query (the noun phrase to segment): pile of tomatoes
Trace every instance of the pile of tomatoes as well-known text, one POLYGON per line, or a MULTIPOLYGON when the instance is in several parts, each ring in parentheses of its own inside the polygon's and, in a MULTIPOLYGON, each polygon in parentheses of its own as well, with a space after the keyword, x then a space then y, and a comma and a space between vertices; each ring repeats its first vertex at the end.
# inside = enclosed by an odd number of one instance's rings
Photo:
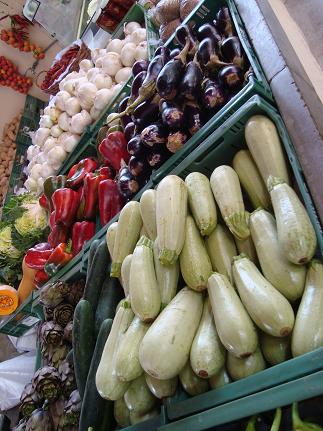
POLYGON ((14 90, 18 92, 23 94, 27 94, 33 83, 31 79, 24 76, 19 73, 16 66, 9 60, 5 56, 0 56, 0 85, 10 87, 14 90))
POLYGON ((23 52, 32 52, 35 59, 42 59, 45 57, 45 53, 43 52, 43 48, 39 47, 32 43, 29 38, 25 35, 21 35, 22 32, 13 28, 9 30, 3 29, 1 31, 1 40, 5 42, 9 45, 13 47, 18 49, 23 52))

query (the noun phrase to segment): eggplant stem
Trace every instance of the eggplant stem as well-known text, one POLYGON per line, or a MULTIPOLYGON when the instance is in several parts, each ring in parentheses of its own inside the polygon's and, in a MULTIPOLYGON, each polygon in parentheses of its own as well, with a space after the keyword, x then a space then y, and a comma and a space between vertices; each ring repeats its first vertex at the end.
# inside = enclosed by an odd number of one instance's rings
POLYGON ((280 423, 281 425, 282 412, 281 408, 277 408, 275 414, 274 420, 271 427, 270 431, 279 431, 280 423))
POLYGON ((180 53, 175 57, 174 56, 174 60, 180 60, 184 66, 186 63, 186 58, 188 54, 189 51, 190 41, 188 37, 186 37, 186 43, 184 47, 180 53))
POLYGON ((256 428, 255 427, 256 422, 257 418, 257 416, 252 416, 249 420, 246 428, 245 431, 255 431, 256 428))

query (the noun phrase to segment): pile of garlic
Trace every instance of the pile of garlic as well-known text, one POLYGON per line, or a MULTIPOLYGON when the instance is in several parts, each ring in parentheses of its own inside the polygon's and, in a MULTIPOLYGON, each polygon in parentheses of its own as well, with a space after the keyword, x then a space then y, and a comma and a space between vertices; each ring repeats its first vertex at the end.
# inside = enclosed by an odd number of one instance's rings
POLYGON ((132 67, 137 60, 147 60, 147 52, 146 29, 136 22, 128 22, 124 28, 125 39, 114 39, 109 42, 105 49, 94 49, 91 53, 91 60, 87 59, 80 61, 79 72, 70 72, 60 83, 60 90, 55 97, 54 104, 45 108, 44 113, 41 117, 38 128, 33 137, 33 145, 28 148, 27 156, 29 163, 26 169, 27 179, 24 185, 27 190, 40 194, 43 190, 43 183, 46 178, 57 173, 70 152, 74 150, 87 126, 97 120, 102 112, 113 98, 119 93, 123 85, 131 75, 132 67))

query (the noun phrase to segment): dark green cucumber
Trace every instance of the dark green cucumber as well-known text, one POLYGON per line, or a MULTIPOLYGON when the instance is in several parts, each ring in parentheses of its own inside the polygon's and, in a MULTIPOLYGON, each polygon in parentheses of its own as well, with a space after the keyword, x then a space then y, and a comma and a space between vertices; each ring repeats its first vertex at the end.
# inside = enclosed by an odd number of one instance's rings
POLYGON ((93 259, 95 253, 98 246, 100 242, 100 240, 98 239, 92 241, 89 251, 87 267, 87 277, 89 273, 89 270, 91 266, 93 259))
POLYGON ((93 309, 89 301, 81 299, 75 309, 73 323, 73 357, 75 377, 77 385, 81 398, 83 398, 87 377, 91 362, 95 344, 94 325, 94 316, 93 309))
MULTIPOLYGON (((10 422, 9 418, 5 415, 4 414, 0 414, 0 431, 10 431, 11 427, 10 426, 10 422)), ((113 413, 112 414, 113 416, 113 413)))
POLYGON ((107 319, 102 322, 99 332, 88 375, 82 406, 79 424, 79 431, 88 431, 89 427, 92 427, 94 431, 108 431, 112 430, 114 426, 113 403, 112 401, 107 401, 100 396, 97 390, 95 381, 97 369, 100 361, 105 344, 110 332, 112 324, 112 319, 107 319))
POLYGON ((90 266, 87 276, 84 292, 84 299, 88 300, 91 304, 93 308, 94 314, 97 307, 101 291, 102 285, 104 281, 108 274, 109 254, 105 238, 97 247, 90 266))
MULTIPOLYGON (((100 326, 105 319, 113 319, 115 315, 117 305, 124 297, 124 291, 117 278, 113 278, 108 275, 103 284, 98 304, 95 315, 95 330, 97 334, 100 329, 100 326)), ((108 272, 110 272, 110 264, 109 266, 108 272)))

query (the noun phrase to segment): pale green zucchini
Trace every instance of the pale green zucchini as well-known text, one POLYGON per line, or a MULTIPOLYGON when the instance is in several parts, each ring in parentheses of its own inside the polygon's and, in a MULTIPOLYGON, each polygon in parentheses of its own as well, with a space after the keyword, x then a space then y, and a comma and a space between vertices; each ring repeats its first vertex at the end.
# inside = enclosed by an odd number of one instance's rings
POLYGON ((195 374, 202 378, 209 378, 219 372, 225 363, 225 349, 220 340, 216 328, 209 298, 207 296, 204 302, 203 311, 200 323, 192 344, 190 355, 190 360, 191 366, 195 374))
POLYGON ((135 314, 144 322, 152 322, 159 313, 161 306, 161 297, 157 281, 154 267, 153 250, 153 242, 146 237, 142 237, 137 244, 133 253, 130 270, 129 287, 131 306, 135 314))
POLYGON ((255 324, 263 331, 271 335, 279 337, 284 337, 290 334, 294 325, 294 312, 288 300, 267 280, 263 276, 253 262, 244 255, 241 255, 234 258, 233 269, 233 277, 240 296, 241 300, 255 324))
POLYGON ((121 275, 122 285, 124 290, 125 296, 126 298, 129 294, 129 289, 130 275, 130 271, 132 259, 133 254, 128 254, 123 261, 121 268, 121 275))
POLYGON ((179 378, 182 385, 184 389, 189 395, 194 396, 208 391, 209 387, 209 383, 207 379, 203 379, 195 374, 190 364, 189 360, 179 374, 179 378))
POLYGON ((246 150, 241 150, 233 157, 233 167, 236 172, 237 173, 242 186, 247 193, 252 204, 255 209, 259 207, 269 208, 271 204, 270 197, 266 188, 266 186, 251 155, 250 151, 246 150))
POLYGON ((129 201, 123 208, 120 213, 113 251, 113 259, 111 267, 111 277, 120 277, 122 262, 126 256, 132 253, 139 238, 140 231, 142 227, 142 221, 140 213, 140 204, 135 201, 129 201))
POLYGON ((291 355, 291 337, 285 337, 282 338, 278 337, 274 337, 265 333, 261 333, 261 349, 264 356, 267 362, 271 365, 275 365, 283 362, 289 359, 291 355))
POLYGON ((258 259, 256 250, 251 236, 248 237, 248 238, 244 240, 240 240, 236 238, 235 237, 235 242, 238 250, 238 254, 244 254, 253 262, 257 265, 258 263, 258 259))
POLYGON ((154 242, 153 252, 154 254, 154 260, 155 270, 157 281, 158 286, 160 291, 161 299, 161 309, 165 308, 165 307, 173 298, 176 294, 178 285, 179 273, 179 264, 178 259, 174 264, 167 266, 162 265, 159 259, 158 238, 154 242))
POLYGON ((194 291, 186 287, 178 292, 178 293, 160 314, 150 327, 147 332, 142 341, 139 352, 139 357, 142 368, 153 377, 163 380, 172 378, 177 376, 188 360, 191 346, 200 321, 203 305, 203 299, 202 294, 194 291))
POLYGON ((291 345, 293 357, 298 356, 316 349, 323 346, 323 265, 321 261, 314 260, 310 263, 307 275, 304 293, 297 312, 294 330, 292 336, 292 343, 291 345))
POLYGON ((256 350, 258 343, 258 339, 256 329, 254 325, 235 290, 229 282, 228 278, 218 273, 213 273, 208 282, 208 292, 211 304, 217 331, 221 341, 225 348, 235 356, 242 358, 250 355, 256 350))
POLYGON ((112 261, 113 259, 113 253, 116 235, 117 230, 118 226, 118 222, 115 222, 111 224, 107 230, 106 235, 106 239, 107 245, 111 258, 112 261))
POLYGON ((121 428, 126 427, 130 425, 130 412, 126 405, 126 404, 123 397, 114 402, 114 417, 117 423, 121 428))
POLYGON ((249 219, 249 213, 245 209, 238 174, 229 166, 223 165, 216 168, 213 172, 210 179, 211 187, 216 201, 220 209, 223 218, 226 224, 235 237, 239 239, 246 239, 250 234, 248 225, 249 219))
POLYGON ((188 215, 186 218, 185 235, 185 241, 179 259, 181 272, 187 286, 196 291, 201 291, 206 289, 208 279, 212 272, 212 267, 210 259, 207 253, 205 245, 203 240, 192 217, 188 215))
POLYGON ((211 389, 215 389, 223 386, 229 383, 230 383, 230 378, 225 368, 223 367, 218 373, 212 376, 209 380, 209 382, 211 389))
POLYGON ((222 225, 218 224, 215 229, 212 233, 206 240, 206 246, 209 256, 211 260, 213 270, 225 276, 233 283, 232 272, 232 261, 233 257, 237 255, 237 249, 235 243, 234 238, 227 227, 222 225))
POLYGON ((278 240, 276 224, 274 217, 268 212, 262 209, 258 209, 250 215, 250 225, 251 235, 256 248, 262 272, 267 280, 281 293, 291 302, 301 297, 304 290, 306 273, 306 268, 300 265, 296 265, 288 261, 283 252, 278 240))
POLYGON ((188 192, 188 198, 189 206, 197 226, 202 236, 209 236, 215 228, 217 223, 217 216, 216 207, 209 180, 206 176, 198 172, 193 172, 186 177, 185 182, 188 192))
POLYGON ((154 241, 157 237, 156 214, 156 190, 151 189, 145 191, 142 195, 140 201, 140 210, 143 222, 143 224, 149 238, 154 241))
POLYGON ((162 264, 167 266, 175 263, 183 247, 185 238, 185 223, 187 211, 187 189, 183 180, 177 176, 173 175, 168 175, 159 184, 157 188, 156 203, 156 217, 157 229, 158 245, 160 252, 159 258, 162 264))
POLYGON ((233 380, 239 380, 254 374, 265 369, 266 368, 266 364, 262 354, 260 348, 258 348, 253 354, 246 358, 238 358, 229 353, 227 359, 227 369, 230 376, 233 380))
POLYGON ((311 260, 315 253, 317 242, 315 232, 306 210, 294 190, 287 184, 278 178, 270 177, 268 180, 268 187, 272 201, 277 225, 278 240, 284 254, 289 261, 295 264, 305 264, 311 260))
POLYGON ((157 400, 154 396, 150 391, 145 379, 145 376, 142 374, 141 376, 132 381, 127 391, 125 392, 124 397, 125 402, 129 410, 135 412, 139 415, 143 415, 153 409, 155 405, 157 400))
POLYGON ((267 181, 270 175, 277 177, 283 178, 286 183, 289 183, 289 177, 284 155, 280 140, 275 125, 269 118, 262 115, 255 115, 248 120, 245 127, 245 137, 247 145, 262 177, 265 184, 267 185, 267 181))
POLYGON ((150 390, 154 396, 160 399, 163 399, 174 395, 176 391, 178 384, 178 378, 176 375, 174 378, 165 380, 160 380, 153 377, 146 373, 145 374, 146 382, 150 390))
POLYGON ((160 410, 157 406, 150 411, 151 412, 146 413, 143 415, 139 415, 137 412, 133 411, 130 412, 130 419, 131 425, 135 425, 139 423, 147 421, 160 414, 160 410))

